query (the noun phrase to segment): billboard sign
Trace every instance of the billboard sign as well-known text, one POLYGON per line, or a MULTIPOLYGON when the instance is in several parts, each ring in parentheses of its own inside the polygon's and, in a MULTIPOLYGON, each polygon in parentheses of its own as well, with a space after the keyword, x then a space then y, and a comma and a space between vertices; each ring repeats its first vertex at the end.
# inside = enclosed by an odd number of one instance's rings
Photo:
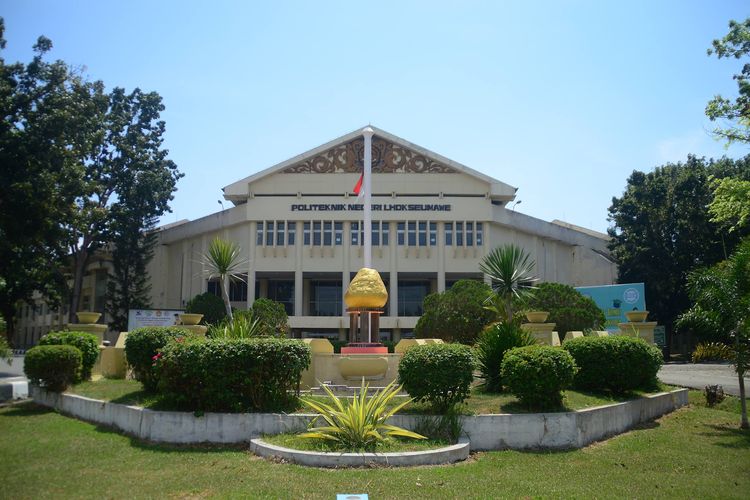
POLYGON ((606 320, 605 328, 611 332, 619 329, 618 324, 626 321, 625 312, 636 310, 646 310, 644 283, 632 283, 630 284, 623 284, 585 287, 576 287, 576 289, 585 296, 590 297, 604 313, 606 320))
POLYGON ((177 324, 179 320, 179 314, 184 313, 184 310, 145 309, 144 309, 130 309, 128 316, 128 332, 141 327, 164 326, 173 326, 177 324))

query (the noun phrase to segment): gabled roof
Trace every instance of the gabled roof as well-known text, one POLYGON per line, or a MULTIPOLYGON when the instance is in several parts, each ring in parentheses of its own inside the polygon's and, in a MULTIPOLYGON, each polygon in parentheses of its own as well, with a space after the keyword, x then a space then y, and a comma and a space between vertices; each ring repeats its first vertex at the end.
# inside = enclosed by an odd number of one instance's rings
MULTIPOLYGON (((427 158, 447 166, 459 172, 476 178, 490 185, 489 193, 491 198, 509 201, 515 197, 516 188, 429 150, 373 126, 369 126, 375 131, 375 136, 415 152, 427 158)), ((289 167, 317 156, 329 150, 362 136, 362 127, 320 146, 235 182, 223 188, 225 199, 236 202, 244 202, 248 195, 248 185, 257 180, 282 171, 289 167)))

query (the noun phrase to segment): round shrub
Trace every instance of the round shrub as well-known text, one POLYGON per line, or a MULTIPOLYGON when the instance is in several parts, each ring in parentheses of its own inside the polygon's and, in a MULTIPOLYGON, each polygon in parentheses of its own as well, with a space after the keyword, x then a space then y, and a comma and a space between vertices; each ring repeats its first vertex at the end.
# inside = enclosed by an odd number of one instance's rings
POLYGON ((255 299, 252 308, 253 315, 260 322, 261 336, 278 337, 285 337, 289 330, 287 313, 283 304, 266 298, 255 299))
POLYGON ((125 352, 127 361, 133 371, 135 379, 142 383, 144 390, 155 393, 158 383, 158 375, 154 369, 154 363, 160 350, 166 346, 169 341, 179 338, 188 338, 195 337, 187 329, 176 327, 144 327, 129 332, 125 345, 125 352))
POLYGON ((556 324, 556 329, 559 333, 561 342, 567 331, 581 331, 589 329, 600 330, 605 324, 605 315, 592 299, 583 295, 573 287, 565 284, 545 282, 538 285, 534 291, 533 295, 526 301, 525 305, 528 310, 546 311, 550 313, 547 321, 556 324))
POLYGON ((585 337, 568 340, 562 347, 573 356, 579 369, 574 381, 574 386, 580 389, 598 391, 610 391, 616 393, 621 393, 637 389, 648 389, 656 385, 656 375, 663 362, 661 351, 655 346, 649 344, 642 339, 617 335, 605 337, 585 337))
POLYGON ((53 392, 62 392, 77 379, 80 373, 82 361, 81 351, 76 347, 69 345, 48 345, 33 347, 26 352, 24 363, 24 372, 31 382, 53 392))
POLYGON ((414 346, 405 352, 399 364, 399 382, 415 401, 425 401, 431 404, 434 410, 440 412, 445 412, 449 410, 455 405, 462 402, 468 397, 470 385, 473 379, 474 360, 471 348, 460 344, 430 344, 414 346))
POLYGON ((82 365, 80 373, 80 378, 75 381, 77 382, 90 379, 92 370, 97 360, 99 354, 98 337, 90 333, 74 331, 50 332, 40 339, 39 345, 70 345, 79 349, 82 356, 82 365))
POLYGON ((199 314, 203 314, 202 323, 207 324, 217 324, 227 316, 225 304, 221 298, 209 292, 197 295, 188 301, 185 308, 185 313, 199 314))
POLYGON ((498 322, 487 327, 480 335, 476 347, 480 374, 484 379, 483 388, 489 392, 501 392, 503 384, 500 369, 504 354, 510 349, 517 347, 523 347, 537 344, 535 340, 530 333, 522 329, 518 322, 498 322))
POLYGON ((190 340, 171 342, 162 349, 162 355, 156 362, 160 380, 159 387, 161 392, 181 408, 192 411, 276 411, 288 409, 289 405, 298 389, 302 372, 310 363, 310 347, 300 340, 268 338, 248 339, 211 339, 204 341, 190 340))
POLYGON ((577 368, 572 356, 567 352, 556 347, 539 345, 511 349, 505 355, 502 363, 501 370, 504 383, 515 396, 524 404, 535 409, 547 409, 559 407, 562 403, 562 391, 572 384, 577 368))

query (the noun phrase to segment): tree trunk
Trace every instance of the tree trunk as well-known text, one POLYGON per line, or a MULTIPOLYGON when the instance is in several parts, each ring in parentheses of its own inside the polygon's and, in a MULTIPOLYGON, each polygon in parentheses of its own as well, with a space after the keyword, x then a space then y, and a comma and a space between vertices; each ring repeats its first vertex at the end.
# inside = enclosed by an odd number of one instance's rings
POLYGON ((748 421, 747 410, 747 403, 745 398, 744 373, 738 373, 739 387, 741 407, 741 422, 740 429, 750 429, 750 425, 748 421))
POLYGON ((69 323, 77 323, 77 318, 76 314, 78 311, 81 298, 82 284, 87 262, 90 254, 86 248, 87 242, 85 237, 80 250, 74 254, 74 274, 73 287, 71 295, 69 313, 69 323))
POLYGON ((227 314, 229 318, 230 324, 233 320, 233 316, 228 290, 229 286, 229 281, 227 276, 221 276, 221 283, 222 297, 224 301, 227 314))

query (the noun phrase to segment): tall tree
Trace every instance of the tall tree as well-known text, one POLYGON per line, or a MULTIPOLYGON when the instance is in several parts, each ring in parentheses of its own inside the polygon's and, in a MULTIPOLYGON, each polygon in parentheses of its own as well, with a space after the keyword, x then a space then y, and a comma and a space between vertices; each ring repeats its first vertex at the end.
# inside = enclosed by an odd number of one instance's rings
POLYGON ((73 284, 70 296, 70 317, 72 322, 80 302, 84 274, 91 255, 105 244, 118 229, 117 216, 131 217, 133 221, 149 221, 168 211, 178 179, 182 176, 173 162, 167 158, 168 151, 162 148, 165 123, 159 119, 164 107, 160 96, 156 92, 144 93, 139 88, 128 94, 121 88, 115 88, 107 97, 107 105, 101 114, 101 128, 98 132, 98 140, 80 159, 84 172, 85 188, 82 195, 76 198, 77 217, 64 228, 71 234, 69 250, 73 261, 73 284))
MULTIPOLYGON (((713 121, 722 121, 725 125, 717 126, 713 131, 716 136, 725 140, 727 144, 739 141, 746 143, 750 142, 750 63, 744 63, 740 73, 733 76, 738 86, 738 95, 734 101, 725 98, 717 94, 708 104, 705 111, 707 116, 713 121)), ((741 59, 750 53, 750 17, 743 22, 729 21, 729 32, 725 37, 712 41, 712 48, 708 49, 708 55, 715 55, 719 58, 730 58, 741 59)))
MULTIPOLYGON (((70 235, 62 227, 75 217, 75 199, 83 187, 84 168, 77 160, 82 151, 90 149, 98 123, 95 118, 101 105, 97 98, 102 84, 86 82, 62 61, 46 62, 45 56, 53 45, 46 37, 39 37, 34 47, 35 56, 27 65, 19 62, 10 64, 0 57, 0 110, 4 119, 0 123, 0 250, 0 312, 7 323, 7 338, 13 337, 15 310, 20 300, 30 302, 34 291, 42 292, 53 305, 58 301, 66 285, 63 272, 70 235)), ((0 49, 5 48, 4 23, 0 17, 0 49)))
POLYGON ((742 236, 748 233, 748 228, 728 233, 711 220, 706 208, 713 198, 709 179, 726 177, 743 178, 750 176, 750 156, 736 161, 724 158, 716 162, 689 156, 686 163, 669 164, 659 167, 649 173, 634 171, 628 180, 626 190, 620 198, 614 197, 609 212, 611 244, 610 248, 617 263, 620 282, 645 282, 648 306, 654 319, 665 325, 670 336, 675 318, 690 305, 685 286, 688 272, 698 266, 709 266, 726 258, 738 244, 742 236))

